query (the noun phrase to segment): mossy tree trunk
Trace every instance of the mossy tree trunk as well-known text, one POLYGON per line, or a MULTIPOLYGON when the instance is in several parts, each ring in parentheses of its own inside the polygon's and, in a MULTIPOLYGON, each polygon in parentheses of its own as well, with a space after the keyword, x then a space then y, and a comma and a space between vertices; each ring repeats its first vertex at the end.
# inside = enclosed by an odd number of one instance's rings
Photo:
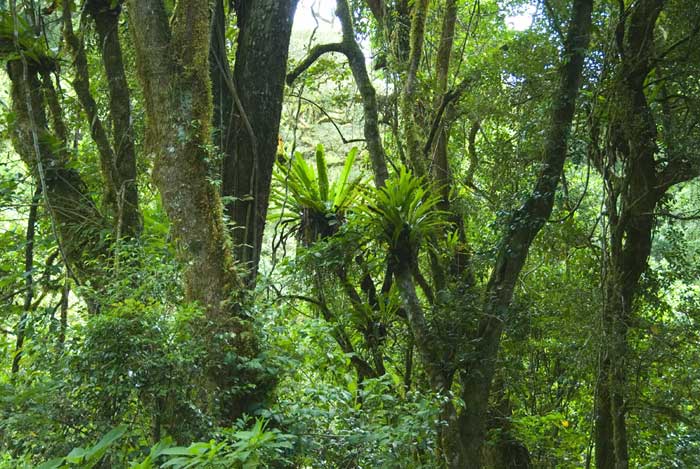
POLYGON ((73 31, 71 11, 67 3, 63 11, 64 33, 72 53, 75 67, 74 82, 76 93, 89 118, 90 131, 99 149, 105 193, 105 204, 108 208, 107 216, 98 209, 76 165, 68 144, 68 132, 61 100, 54 85, 52 76, 58 69, 54 58, 43 55, 43 49, 35 46, 25 37, 13 42, 14 51, 19 53, 20 58, 7 61, 7 71, 11 82, 14 125, 12 134, 14 147, 31 171, 38 187, 58 246, 58 251, 71 279, 79 285, 91 287, 80 290, 92 313, 99 312, 112 270, 110 244, 105 241, 118 225, 117 234, 132 236, 138 232, 139 220, 134 171, 131 204, 122 212, 116 208, 121 205, 117 200, 118 188, 124 186, 115 183, 118 174, 113 170, 115 162, 107 133, 99 118, 97 104, 90 93, 86 54, 82 42, 73 31), (121 216, 128 211, 131 215, 121 216))
POLYGON ((119 32, 119 22, 121 7, 110 0, 90 0, 87 4, 87 10, 94 21, 103 65, 109 90, 109 113, 112 128, 111 137, 113 151, 116 186, 117 218, 115 225, 118 236, 131 237, 137 235, 141 229, 141 218, 138 193, 136 159, 135 138, 132 123, 130 91, 126 76, 119 32))
POLYGON ((186 297, 204 306, 208 322, 206 329, 210 343, 208 367, 215 388, 211 393, 225 396, 219 399, 224 418, 228 420, 238 417, 257 396, 253 386, 244 387, 245 391, 235 392, 235 384, 252 378, 243 374, 244 360, 257 354, 257 343, 250 321, 244 317, 238 300, 244 284, 234 268, 233 255, 223 221, 221 201, 217 189, 210 183, 208 163, 210 157, 212 106, 208 57, 210 30, 209 2, 201 0, 181 0, 169 19, 163 0, 130 0, 127 5, 140 79, 145 98, 147 121, 147 148, 154 161, 154 180, 160 192, 164 208, 171 222, 172 230, 184 268, 186 297))
POLYGON ((65 130, 53 89, 48 89, 50 82, 42 82, 40 78, 45 66, 25 59, 16 59, 8 62, 7 70, 11 83, 12 110, 14 117, 12 136, 13 145, 41 188, 44 205, 51 219, 62 258, 74 280, 80 284, 91 283, 93 288, 99 289, 105 280, 104 272, 100 266, 107 253, 104 245, 100 243, 101 231, 108 229, 107 224, 94 203, 81 176, 71 165, 66 151, 65 130), (47 107, 52 109, 54 129, 50 129, 46 111, 47 107))
POLYGON ((113 130, 111 138, 100 116, 100 111, 90 89, 90 76, 83 35, 74 31, 72 17, 72 2, 63 2, 63 34, 73 59, 74 76, 72 84, 79 101, 87 117, 91 135, 98 149, 104 189, 104 206, 107 207, 113 221, 115 237, 134 237, 140 230, 140 216, 138 208, 138 195, 136 181, 136 160, 130 118, 129 90, 124 71, 118 34, 118 10, 109 10, 109 2, 104 6, 93 0, 89 9, 95 20, 100 39, 103 63, 106 72, 110 93, 110 114, 113 124, 113 130))

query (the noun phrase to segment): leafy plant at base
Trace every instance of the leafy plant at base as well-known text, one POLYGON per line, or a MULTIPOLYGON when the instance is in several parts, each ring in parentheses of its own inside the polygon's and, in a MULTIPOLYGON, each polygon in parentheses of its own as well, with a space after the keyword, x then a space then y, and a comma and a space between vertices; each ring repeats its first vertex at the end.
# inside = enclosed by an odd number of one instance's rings
POLYGON ((293 437, 275 430, 267 430, 264 419, 258 418, 250 430, 230 430, 226 432, 224 440, 219 442, 213 439, 207 442, 197 442, 186 447, 178 446, 169 446, 167 440, 153 447, 148 457, 140 463, 132 465, 132 469, 150 469, 158 467, 179 469, 194 468, 230 468, 253 469, 264 465, 273 460, 280 460, 282 453, 293 448, 292 441, 293 437), (164 459, 161 464, 156 461, 164 459))

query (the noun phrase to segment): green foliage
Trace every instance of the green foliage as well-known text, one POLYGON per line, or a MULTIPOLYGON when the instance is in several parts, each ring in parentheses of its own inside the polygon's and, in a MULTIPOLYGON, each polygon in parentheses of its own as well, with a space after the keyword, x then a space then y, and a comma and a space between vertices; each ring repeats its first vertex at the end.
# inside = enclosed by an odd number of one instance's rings
POLYGON ((53 60, 44 42, 39 38, 37 38, 33 30, 24 18, 18 15, 16 22, 9 10, 0 11, 0 61, 4 62, 8 60, 18 59, 20 56, 14 45, 16 31, 16 39, 25 57, 29 60, 34 62, 47 64, 53 60))
POLYGON ((272 197, 274 208, 271 212, 271 216, 282 217, 282 223, 307 244, 335 233, 344 220, 347 213, 360 198, 360 186, 362 178, 349 179, 359 150, 353 147, 346 157, 343 168, 339 176, 329 185, 328 168, 323 145, 319 144, 315 151, 316 171, 307 164, 302 154, 296 153, 290 162, 278 161, 275 177, 280 184, 272 197))
MULTIPOLYGON (((519 32, 507 27, 508 16, 534 4, 527 0, 456 2, 458 15, 446 89, 437 89, 436 65, 446 2, 430 2, 414 100, 405 112, 395 108, 404 90, 412 1, 383 2, 385 17, 375 18, 366 1, 350 1, 357 36, 372 46, 370 74, 379 108, 381 141, 394 174, 380 190, 366 188, 370 168, 356 147, 337 157, 363 135, 363 103, 342 56, 324 53, 291 87, 279 132, 302 151, 276 161, 269 214, 276 252, 272 261, 265 243, 256 290, 245 291, 236 314, 253 323, 263 352, 251 359, 232 353, 239 317, 205 318, 201 308, 186 301, 169 219, 151 180, 153 156, 145 135, 144 103, 150 90, 136 86, 136 50, 128 39, 132 25, 121 16, 119 29, 130 95, 131 125, 136 144, 140 211, 145 230, 136 239, 115 241, 112 226, 78 225, 77 231, 104 249, 104 255, 85 262, 105 276, 76 284, 65 265, 48 208, 40 200, 31 268, 25 268, 27 215, 39 179, 12 150, 13 120, 9 78, 0 76, 0 468, 130 467, 134 468, 373 467, 440 468, 444 463, 438 444, 444 396, 434 394, 397 290, 391 264, 398 259, 411 262, 419 300, 434 344, 432 350, 455 375, 450 393, 460 392, 462 367, 481 349, 484 299, 501 233, 541 170, 541 158, 571 1, 554 1, 537 10, 530 28, 519 32), (447 147, 450 213, 441 212, 440 188, 432 186, 438 163, 431 148, 424 149, 429 174, 420 179, 400 165, 409 149, 400 130, 410 116, 422 141, 434 125, 447 147), (252 416, 222 423, 221 407, 240 404, 252 416), (10 372, 20 330, 25 333, 19 371, 10 372), (438 122, 435 110, 445 98, 451 99, 438 122), (267 396, 250 406, 239 396, 267 396), (225 384, 212 384, 211 375, 225 376, 225 384)), ((617 158, 599 175, 599 152, 626 145, 624 131, 607 125, 621 111, 615 98, 617 1, 595 2, 593 44, 585 63, 584 82, 568 144, 568 158, 551 217, 531 246, 512 301, 501 315, 503 329, 489 410, 487 451, 499 451, 504 441, 527 447, 532 468, 584 468, 593 440, 595 399, 605 341, 600 315, 606 300, 600 277, 610 266, 611 214, 603 202, 607 191, 634 178, 624 174, 629 161, 617 158)), ((631 468, 700 468, 700 352, 696 344, 700 333, 700 187, 695 180, 670 191, 655 210, 652 256, 638 286, 629 320, 625 366, 629 379, 625 388, 631 468)), ((653 32, 654 66, 643 87, 656 130, 658 173, 667 171, 675 157, 688 177, 697 172, 700 104, 697 4, 690 0, 668 0, 653 32)), ((83 109, 70 88, 75 75, 61 38, 61 2, 16 2, 21 13, 17 25, 0 0, 0 61, 19 59, 14 34, 31 68, 38 64, 55 89, 69 142, 56 139, 56 116, 45 106, 50 132, 40 138, 67 156, 69 169, 81 174, 86 192, 102 212, 104 183, 99 154, 83 109)), ((112 137, 109 82, 89 11, 74 25, 85 44, 92 92, 108 137, 112 137)), ((297 36, 292 44, 288 72, 318 43, 334 42, 335 35, 322 20, 309 43, 297 36)), ((213 140, 202 145, 213 190, 224 189, 221 167, 225 151, 213 140)), ((236 61, 238 29, 228 22, 225 34, 229 63, 236 61)), ((244 106, 253 127, 258 126, 257 109, 244 106)), ((626 2, 628 19, 644 1, 626 2)), ((177 10, 176 1, 166 0, 167 12, 177 10)), ((112 14, 124 3, 111 0, 112 14)), ((460 410, 471 403, 453 399, 460 410)), ((37 92, 48 98, 46 82, 37 92)))
POLYGON ((444 219, 445 213, 437 209, 440 199, 438 192, 427 186, 423 178, 416 177, 407 169, 402 167, 399 171, 387 181, 385 186, 376 190, 374 194, 374 201, 368 204, 363 210, 366 222, 373 234, 386 243, 397 258, 405 256, 409 259, 414 259, 423 241, 436 233, 447 224, 444 219))
POLYGON ((78 345, 77 352, 71 359, 72 370, 81 386, 74 391, 98 410, 96 417, 106 422, 124 420, 128 415, 153 421, 152 425, 161 426, 170 434, 180 436, 197 434, 196 426, 206 422, 197 423, 197 415, 201 414, 197 401, 198 395, 197 384, 202 378, 204 371, 201 367, 204 354, 204 344, 196 337, 197 325, 201 320, 201 312, 193 308, 182 308, 174 312, 155 303, 143 303, 128 299, 117 304, 108 312, 90 319, 79 333, 83 338, 78 345))
MULTIPOLYGON (((150 449, 147 457, 137 462, 132 461, 127 465, 132 469, 144 469, 167 468, 179 469, 194 468, 211 468, 254 469, 258 467, 268 467, 269 464, 287 462, 282 456, 293 447, 293 436, 281 433, 277 430, 267 430, 265 421, 259 417, 249 430, 237 429, 220 429, 221 441, 212 440, 193 443, 186 447, 173 445, 173 440, 169 437, 159 442, 150 449)), ((127 433, 127 426, 119 426, 108 432, 94 445, 87 448, 74 447, 67 456, 52 459, 36 466, 37 469, 67 469, 71 467, 79 467, 83 469, 90 469, 103 462, 108 452, 115 453, 118 449, 114 447, 115 443, 127 433)), ((0 469, 5 467, 0 460, 0 469)))
POLYGON ((113 443, 124 435, 127 430, 126 426, 120 426, 112 430, 102 437, 98 443, 86 449, 79 447, 74 448, 68 455, 63 458, 57 458, 38 465, 36 469, 62 469, 77 466, 83 469, 89 469, 95 467, 101 460, 110 448, 113 443))
POLYGON ((274 462, 278 464, 285 461, 281 456, 293 447, 293 437, 282 433, 276 430, 267 430, 263 419, 258 418, 250 430, 227 430, 222 441, 211 440, 207 442, 193 443, 187 447, 169 446, 167 441, 154 446, 149 455, 143 462, 129 466, 133 469, 170 468, 176 469, 197 468, 213 468, 254 469, 258 467, 265 467, 274 462))

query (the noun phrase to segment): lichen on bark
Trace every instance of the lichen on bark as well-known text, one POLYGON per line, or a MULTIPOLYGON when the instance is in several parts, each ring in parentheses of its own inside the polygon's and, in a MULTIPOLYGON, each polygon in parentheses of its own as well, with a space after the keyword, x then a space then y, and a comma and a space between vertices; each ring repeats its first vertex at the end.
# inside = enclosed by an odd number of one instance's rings
POLYGON ((246 315, 240 301, 243 286, 235 267, 230 244, 223 222, 221 201, 215 188, 208 179, 208 165, 212 108, 208 63, 209 43, 209 10, 207 1, 180 0, 170 23, 161 0, 130 0, 128 6, 140 79, 146 101, 148 148, 154 159, 153 176, 169 219, 184 271, 186 297, 204 307, 206 322, 202 329, 209 341, 207 367, 214 387, 233 397, 222 404, 220 411, 227 421, 240 416, 249 403, 261 398, 267 379, 248 370, 244 364, 258 354, 258 346, 251 321, 246 315))

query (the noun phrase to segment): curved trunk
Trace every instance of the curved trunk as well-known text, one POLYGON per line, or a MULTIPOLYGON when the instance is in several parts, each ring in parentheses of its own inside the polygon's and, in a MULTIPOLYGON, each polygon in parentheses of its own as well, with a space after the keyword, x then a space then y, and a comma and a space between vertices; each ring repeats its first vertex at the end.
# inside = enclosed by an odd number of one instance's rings
POLYGON ((14 147, 42 189, 43 201, 52 223, 62 257, 67 266, 71 277, 79 283, 84 283, 89 280, 97 290, 104 279, 99 260, 107 255, 106 249, 100 242, 99 232, 107 228, 105 221, 95 206, 84 182, 76 170, 70 167, 67 154, 58 150, 65 147, 65 142, 57 138, 49 129, 44 95, 50 95, 52 90, 45 90, 38 76, 41 66, 21 60, 10 60, 7 65, 7 71, 11 81, 12 110, 14 114, 14 124, 12 139, 14 147))
POLYGON ((530 196, 519 209, 514 212, 497 254, 496 262, 487 286, 482 315, 477 334, 479 345, 472 358, 461 372, 462 394, 466 407, 460 416, 458 424, 462 445, 460 453, 454 456, 451 461, 452 467, 481 468, 481 449, 485 436, 485 428, 491 384, 496 368, 496 363, 504 322, 513 296, 515 285, 527 257, 530 246, 551 213, 557 187, 566 158, 569 133, 575 111, 575 105, 582 77, 583 64, 590 37, 593 0, 574 0, 570 24, 564 46, 564 56, 560 70, 560 82, 553 98, 551 115, 546 137, 543 158, 543 169, 530 196))

